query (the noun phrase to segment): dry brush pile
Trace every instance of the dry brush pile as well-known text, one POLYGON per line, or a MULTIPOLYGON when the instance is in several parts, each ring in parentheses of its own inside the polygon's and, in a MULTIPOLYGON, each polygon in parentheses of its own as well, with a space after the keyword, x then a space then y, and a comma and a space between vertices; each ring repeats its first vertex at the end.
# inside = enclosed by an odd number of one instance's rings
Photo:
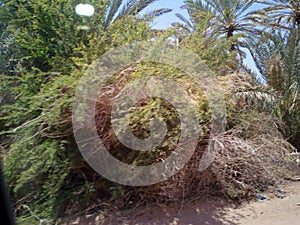
MULTIPOLYGON (((180 71, 175 70, 171 74, 176 74, 173 78, 183 85, 197 106, 202 127, 204 127, 202 135, 192 157, 182 170, 165 182, 143 187, 130 187, 111 183, 106 188, 106 193, 110 192, 110 198, 93 205, 93 210, 109 205, 120 209, 144 206, 151 204, 164 205, 176 202, 190 201, 207 196, 221 196, 233 199, 239 199, 252 197, 258 192, 277 185, 285 175, 286 171, 284 163, 293 148, 284 138, 279 130, 280 122, 276 121, 270 114, 256 110, 252 103, 244 102, 242 108, 240 104, 245 99, 237 99, 236 95, 232 94, 233 90, 237 93, 237 87, 241 86, 241 91, 253 86, 243 75, 235 74, 228 75, 219 79, 228 103, 228 125, 223 137, 215 141, 219 147, 215 160, 206 170, 199 172, 199 166, 203 153, 207 148, 210 136, 209 132, 210 110, 205 97, 192 80, 182 75, 180 71)), ((156 73, 158 69, 154 69, 152 74, 148 68, 130 67, 120 73, 117 78, 101 90, 96 107, 96 122, 99 135, 107 149, 117 158, 121 161, 137 165, 147 165, 161 160, 167 157, 174 148, 173 144, 180 133, 180 121, 176 111, 171 105, 160 99, 141 99, 135 106, 131 114, 133 133, 140 138, 146 138, 149 133, 148 125, 152 116, 164 117, 168 128, 167 138, 163 142, 154 152, 138 152, 125 148, 118 140, 111 127, 110 113, 114 99, 128 82, 147 72, 150 76, 156 73)))

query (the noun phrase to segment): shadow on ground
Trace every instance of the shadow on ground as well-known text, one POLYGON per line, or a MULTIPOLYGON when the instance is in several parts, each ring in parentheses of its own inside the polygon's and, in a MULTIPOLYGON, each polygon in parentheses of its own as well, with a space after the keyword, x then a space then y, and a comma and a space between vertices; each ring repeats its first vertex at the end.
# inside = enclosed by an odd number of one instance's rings
POLYGON ((109 225, 119 225, 123 224, 134 225, 207 225, 236 225, 242 216, 243 215, 233 215, 228 218, 228 208, 236 208, 238 207, 237 203, 233 204, 225 203, 224 200, 214 200, 205 202, 197 201, 190 203, 167 207, 152 207, 148 209, 129 210, 121 214, 109 215, 111 216, 105 215, 89 216, 81 217, 71 222, 63 223, 63 225, 79 224, 86 225, 98 225, 102 224, 109 225))

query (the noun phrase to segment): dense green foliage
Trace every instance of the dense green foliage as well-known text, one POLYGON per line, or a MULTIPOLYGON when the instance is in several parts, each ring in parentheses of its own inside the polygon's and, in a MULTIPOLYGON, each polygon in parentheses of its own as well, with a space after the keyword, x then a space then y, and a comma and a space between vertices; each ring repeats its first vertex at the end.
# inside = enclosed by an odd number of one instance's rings
MULTIPOLYGON (((247 13, 255 1, 185 1, 184 8, 188 10, 190 20, 178 15, 186 24, 179 24, 165 31, 153 31, 149 23, 154 17, 167 13, 169 9, 157 9, 141 17, 140 12, 155 0, 141 0, 124 2, 120 0, 89 1, 95 8, 95 15, 91 17, 83 17, 73 13, 78 0, 61 0, 57 1, 41 0, 5 0, 0 3, 0 123, 1 159, 4 163, 5 173, 12 196, 17 216, 23 222, 33 224, 36 219, 40 220, 46 218, 49 223, 63 216, 89 207, 91 202, 97 200, 115 200, 123 194, 125 187, 113 183, 99 176, 89 167, 80 154, 73 136, 72 121, 72 106, 74 94, 79 80, 93 62, 111 48, 142 40, 149 40, 157 37, 159 33, 167 40, 180 39, 178 44, 197 53, 213 72, 219 76, 244 72, 240 65, 241 57, 237 57, 236 49, 242 46, 248 47, 265 82, 265 88, 251 80, 252 86, 246 86, 235 91, 235 102, 228 101, 228 130, 249 116, 266 114, 274 117, 274 121, 282 120, 285 124, 282 132, 291 143, 299 149, 299 118, 300 45, 299 40, 299 6, 292 1, 272 1, 265 10, 247 13), (280 10, 293 10, 295 18, 286 13, 281 15, 280 10), (275 30, 263 32, 262 27, 272 25, 275 30), (279 3, 290 3, 284 9, 279 3), (253 21, 261 25, 256 27, 253 21)), ((150 163, 166 156, 179 135, 179 118, 168 103, 158 98, 144 100, 142 107, 137 107, 131 114, 132 128, 136 136, 142 138, 147 137, 149 120, 155 116, 166 118, 169 130, 168 137, 154 155, 138 154, 125 150, 119 157, 129 160, 132 164, 150 163)), ((111 85, 117 85, 120 80, 127 82, 144 77, 161 75, 171 77, 182 85, 189 95, 193 97, 205 132, 209 131, 210 111, 206 98, 196 85, 181 71, 170 66, 148 63, 138 63, 127 77, 121 73, 116 75, 111 85)), ((113 152, 118 153, 120 146, 114 137, 108 136, 113 152)), ((103 135, 112 135, 109 126, 103 135)))
MULTIPOLYGON (((275 114, 286 123, 285 136, 295 146, 299 149, 299 127, 297 121, 299 121, 299 83, 300 75, 299 71, 300 21, 300 6, 298 1, 231 1, 215 0, 209 1, 185 0, 182 8, 186 9, 191 17, 187 19, 180 15, 176 15, 185 23, 183 24, 177 23, 173 25, 182 33, 186 31, 203 35, 209 40, 213 37, 226 37, 227 42, 231 43, 231 50, 236 50, 245 47, 249 49, 252 55, 260 74, 255 74, 270 85, 277 93, 271 94, 261 90, 246 90, 237 95, 254 102, 264 101, 275 114), (250 10, 257 3, 261 3, 267 6, 260 10, 250 10)), ((239 57, 243 57, 242 53, 239 57)), ((268 111, 264 106, 263 108, 268 111)))
MULTIPOLYGON (((1 156, 4 161, 6 175, 15 203, 18 216, 33 217, 37 215, 42 218, 56 218, 78 200, 75 193, 90 191, 80 170, 83 160, 76 149, 75 142, 72 134, 71 109, 75 88, 83 72, 93 60, 110 48, 132 42, 149 39, 151 35, 148 24, 142 20, 136 19, 135 15, 153 1, 132 1, 130 5, 121 6, 122 1, 104 1, 96 4, 96 14, 89 18, 80 17, 73 12, 78 1, 63 0, 57 1, 31 1, 5 1, 1 8, 1 37, 1 57, 0 61, 1 82, 0 91, 3 96, 1 100, 1 137, 3 141, 1 145, 1 156), (82 26, 88 26, 89 30, 81 29, 82 26), (30 211, 23 207, 29 207, 30 211), (33 215, 27 214, 31 211, 33 215)), ((158 15, 169 10, 152 12, 152 16, 158 15)))
POLYGON ((299 97, 300 61, 300 48, 297 31, 296 33, 293 29, 290 33, 282 34, 278 32, 274 32, 270 35, 266 35, 257 40, 252 43, 253 46, 262 46, 259 48, 252 48, 252 54, 255 60, 260 73, 264 75, 264 78, 269 85, 276 90, 278 95, 280 98, 280 109, 277 115, 286 122, 285 134, 289 141, 299 149, 299 131, 300 127, 298 122, 300 118, 299 109, 299 97))
POLYGON ((280 99, 280 111, 278 116, 285 122, 285 136, 298 150, 300 147, 299 137, 300 133, 300 127, 298 122, 300 118, 299 108, 300 106, 300 50, 300 8, 299 1, 281 0, 283 1, 269 1, 263 2, 268 6, 256 13, 264 16, 262 23, 272 29, 266 33, 259 39, 254 39, 249 45, 253 48, 250 48, 252 54, 258 68, 263 77, 269 85, 277 91, 280 99))

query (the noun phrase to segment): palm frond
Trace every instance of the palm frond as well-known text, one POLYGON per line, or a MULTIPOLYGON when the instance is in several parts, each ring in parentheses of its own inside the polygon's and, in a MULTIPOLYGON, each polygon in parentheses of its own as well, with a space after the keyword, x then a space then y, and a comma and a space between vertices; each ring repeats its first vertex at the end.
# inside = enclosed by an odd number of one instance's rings
MULTIPOLYGON (((175 22, 174 21, 171 25, 179 31, 180 31, 180 30, 184 32, 184 36, 186 36, 186 35, 191 33, 193 31, 186 25, 181 23, 175 22)), ((181 33, 183 32, 179 32, 177 33, 181 33)))
POLYGON ((110 0, 110 2, 106 18, 103 25, 104 29, 108 27, 110 23, 112 23, 122 3, 122 0, 110 0))
POLYGON ((127 2, 122 9, 119 14, 118 17, 119 18, 129 15, 136 15, 151 4, 158 0, 131 0, 127 2))
POLYGON ((196 0, 185 0, 183 6, 181 6, 181 9, 183 9, 187 10, 189 14, 193 14, 195 12, 199 12, 203 11, 208 12, 212 12, 212 10, 210 6, 206 1, 196 0))
POLYGON ((242 105, 247 106, 260 111, 262 112, 266 112, 273 113, 278 110, 280 101, 274 91, 270 90, 263 90, 263 88, 258 88, 256 89, 252 89, 240 91, 237 92, 233 95, 237 102, 242 102, 242 105))
POLYGON ((156 17, 158 17, 168 13, 172 11, 172 9, 164 8, 159 8, 161 9, 156 9, 146 13, 145 15, 144 13, 144 17, 152 19, 156 17))
POLYGON ((256 12, 259 14, 264 15, 266 16, 264 22, 266 25, 270 25, 274 26, 290 28, 293 27, 298 27, 300 24, 300 6, 299 1, 287 0, 276 0, 272 1, 258 1, 258 2, 268 6, 256 12))
POLYGON ((184 24, 192 30, 194 30, 194 25, 186 18, 182 15, 178 13, 176 13, 175 16, 179 18, 184 24))

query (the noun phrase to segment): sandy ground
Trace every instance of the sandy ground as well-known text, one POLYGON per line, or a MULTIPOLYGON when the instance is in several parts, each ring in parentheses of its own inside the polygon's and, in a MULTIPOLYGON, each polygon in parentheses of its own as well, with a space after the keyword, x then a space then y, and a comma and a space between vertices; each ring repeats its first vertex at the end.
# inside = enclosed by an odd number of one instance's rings
POLYGON ((155 208, 146 210, 130 211, 127 217, 115 216, 104 221, 102 215, 92 215, 80 218, 68 223, 62 223, 67 225, 75 224, 86 225, 111 224, 116 225, 120 224, 137 225, 199 225, 214 224, 219 225, 223 224, 228 225, 239 225, 237 224, 248 225, 300 225, 300 182, 289 182, 288 184, 281 187, 276 191, 262 194, 267 198, 260 201, 258 199, 250 202, 245 202, 241 204, 224 202, 224 200, 216 199, 210 201, 189 203, 162 209, 160 208, 155 208))
POLYGON ((152 214, 144 214, 139 217, 132 223, 138 225, 157 225, 161 224, 176 225, 183 225, 222 224, 226 224, 261 225, 300 225, 300 182, 289 184, 281 189, 285 192, 284 194, 278 193, 278 198, 274 193, 265 194, 266 198, 265 200, 259 201, 259 200, 241 204, 241 205, 230 204, 220 201, 212 201, 203 203, 199 202, 184 206, 177 213, 175 209, 168 209, 164 212, 154 212, 152 214))

